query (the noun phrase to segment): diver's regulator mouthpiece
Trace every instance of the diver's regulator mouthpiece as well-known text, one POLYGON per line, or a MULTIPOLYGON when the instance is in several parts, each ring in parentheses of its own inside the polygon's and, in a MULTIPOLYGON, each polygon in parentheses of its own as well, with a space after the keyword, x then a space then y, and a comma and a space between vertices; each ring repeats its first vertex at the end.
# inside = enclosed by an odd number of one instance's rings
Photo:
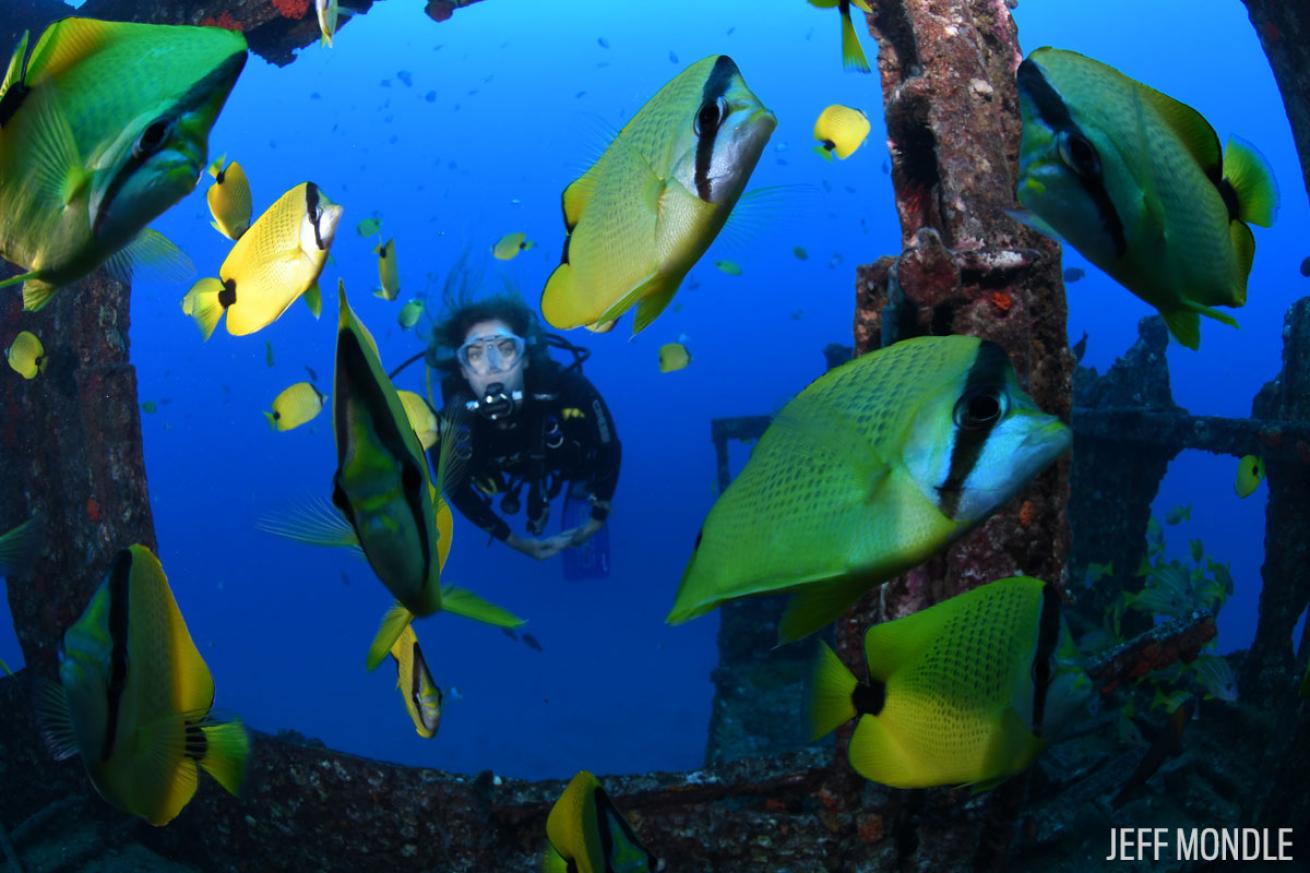
POLYGON ((490 421, 498 421, 511 415, 517 404, 523 400, 523 392, 519 390, 507 392, 503 383, 497 382, 487 386, 481 399, 474 399, 467 402, 465 407, 470 411, 475 411, 480 415, 490 421))

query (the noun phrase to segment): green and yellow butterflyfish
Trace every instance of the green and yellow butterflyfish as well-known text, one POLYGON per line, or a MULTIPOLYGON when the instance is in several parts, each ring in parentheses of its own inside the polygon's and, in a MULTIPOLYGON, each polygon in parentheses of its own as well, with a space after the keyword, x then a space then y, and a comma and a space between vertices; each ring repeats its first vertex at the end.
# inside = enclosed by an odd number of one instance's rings
POLYGON ((397 666, 397 685, 418 734, 425 739, 432 739, 439 729, 442 713, 443 694, 433 679, 413 628, 409 624, 389 651, 397 666))
POLYGON ((673 625, 703 615, 727 600, 750 595, 788 593, 791 598, 778 630, 781 641, 803 638, 838 618, 871 588, 919 564, 977 525, 1070 447, 1070 431, 1053 416, 1043 413, 1021 388, 1004 350, 993 342, 966 336, 913 338, 864 355, 825 373, 786 405, 760 439, 741 473, 710 508, 667 621, 673 625))
POLYGON ((661 373, 674 372, 686 368, 691 360, 691 354, 683 343, 679 342, 663 344, 658 350, 659 368, 661 373))
POLYGON ((245 778, 250 739, 239 721, 216 723, 210 717, 215 688, 210 672, 191 638, 158 559, 143 545, 134 545, 121 551, 81 617, 65 632, 59 685, 48 683, 37 700, 44 734, 49 747, 60 759, 80 753, 93 786, 110 803, 157 826, 168 824, 190 800, 198 787, 197 767, 206 770, 229 792, 239 795, 245 778))
POLYGON ((300 297, 315 286, 324 267, 343 209, 330 201, 314 182, 303 182, 285 193, 237 240, 220 269, 218 278, 205 278, 196 283, 182 300, 182 310, 193 318, 207 341, 223 316, 230 335, 239 336, 253 334, 275 321, 300 297))
POLYGON ((427 459, 398 394, 382 366, 375 341, 348 303, 343 282, 339 282, 340 309, 333 396, 333 425, 337 451, 337 469, 333 479, 332 502, 352 528, 358 544, 376 575, 398 602, 386 614, 367 656, 368 669, 376 668, 412 620, 444 610, 499 626, 517 626, 523 620, 460 589, 441 588, 442 544, 451 538, 439 528, 441 495, 454 464, 453 441, 442 441, 435 484, 429 479, 427 459))
POLYGON ((1017 198, 1036 217, 1032 223, 1059 236, 1137 296, 1158 309, 1178 342, 1191 349, 1200 347, 1199 317, 1203 315, 1236 327, 1236 320, 1213 307, 1243 307, 1256 246, 1248 223, 1271 226, 1277 209, 1277 189, 1268 165, 1252 145, 1232 137, 1224 150, 1214 130, 1196 110, 1118 72, 1113 68, 1074 52, 1047 47, 1035 49, 1017 70, 1022 121, 1017 198))
POLYGON ((272 410, 264 413, 270 428, 280 431, 292 430, 315 419, 323 408, 326 398, 312 383, 302 381, 294 384, 280 392, 272 403, 272 410))
POLYGON ((545 871, 569 871, 573 873, 653 873, 660 868, 657 859, 641 844, 630 823, 609 797, 594 775, 584 770, 575 775, 550 811, 547 821, 548 846, 542 863, 545 871))
POLYGON ((24 310, 37 310, 46 305, 57 290, 105 264, 118 279, 130 276, 134 263, 191 269, 185 255, 147 225, 194 189, 207 164, 208 136, 247 59, 246 42, 241 33, 218 28, 128 23, 69 17, 48 26, 28 55, 28 34, 20 38, 0 88, 0 178, 13 182, 0 187, 0 256, 24 269, 23 274, 0 281, 0 287, 23 282, 24 310))
POLYGON ((398 314, 397 321, 400 327, 406 330, 411 329, 417 324, 425 309, 425 301, 421 298, 413 298, 405 303, 398 314))
POLYGON ((209 166, 209 173, 215 181, 207 191, 207 202, 213 217, 211 224, 219 233, 234 241, 240 238, 250 226, 252 218, 252 197, 249 182, 241 165, 235 161, 225 165, 226 156, 220 156, 209 166))
POLYGON ((553 327, 608 330, 624 312, 636 306, 633 334, 640 332, 668 306, 682 281, 724 226, 776 125, 776 119, 751 92, 731 58, 717 54, 691 65, 655 94, 615 136, 598 160, 563 192, 563 212, 567 236, 560 264, 549 277, 541 299, 542 314, 553 327))
POLYGON ((1091 696, 1091 688, 1059 612, 1059 593, 1040 579, 1015 576, 986 584, 910 615, 869 627, 863 642, 869 678, 861 683, 824 642, 816 664, 810 715, 815 739, 850 721, 858 719, 848 750, 851 764, 866 779, 902 789, 965 784, 987 789, 1025 769, 1042 749, 1048 726, 1070 718, 1091 696))

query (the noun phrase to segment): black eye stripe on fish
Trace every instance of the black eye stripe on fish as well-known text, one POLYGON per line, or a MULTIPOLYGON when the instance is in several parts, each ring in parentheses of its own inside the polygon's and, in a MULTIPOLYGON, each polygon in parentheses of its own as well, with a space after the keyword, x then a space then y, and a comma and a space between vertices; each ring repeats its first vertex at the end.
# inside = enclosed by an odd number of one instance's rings
MULTIPOLYGON (((715 125, 697 125, 698 140, 695 157, 694 178, 697 196, 704 201, 710 202, 712 193, 712 181, 709 176, 712 162, 714 146, 722 120, 720 117, 715 125)), ((697 110, 698 114, 708 105, 717 106, 718 101, 726 92, 734 75, 738 73, 738 68, 731 58, 725 55, 720 55, 703 87, 702 98, 697 110)))
POLYGON ((430 727, 423 717, 423 708, 421 696, 422 684, 422 677, 427 669, 416 638, 411 651, 411 686, 410 693, 416 711, 426 727, 430 727))
POLYGON ((117 556, 109 578, 109 604, 108 627, 111 643, 111 656, 109 682, 107 688, 107 711, 105 733, 101 751, 101 761, 107 761, 112 756, 116 739, 118 714, 127 679, 127 649, 129 632, 130 585, 132 566, 132 553, 124 549, 117 556))
POLYGON ((309 181, 306 185, 306 207, 307 213, 311 220, 314 230, 316 245, 320 251, 326 248, 323 242, 319 223, 321 218, 319 190, 316 184, 309 181))
MULTIPOLYGON (((963 487, 978 460, 995 425, 1002 417, 998 415, 978 427, 963 427, 957 422, 954 429, 950 461, 947 477, 938 488, 938 506, 946 516, 954 519, 963 495, 963 487)), ((1001 393, 1005 386, 1005 377, 1009 362, 1004 350, 997 344, 985 340, 980 343, 977 355, 968 373, 960 398, 965 399, 988 393, 1001 393)))
POLYGON ((0 130, 5 126, 23 102, 30 89, 25 83, 30 53, 30 49, 24 52, 20 74, 10 87, 0 99, 0 130))
MULTIPOLYGON (((1046 79, 1039 66, 1030 59, 1026 59, 1020 65, 1016 78, 1021 91, 1031 98, 1042 121, 1058 136, 1062 134, 1075 135, 1086 141, 1086 136, 1073 120, 1064 101, 1046 79)), ((1076 174, 1084 190, 1096 206, 1103 228, 1112 241, 1116 255, 1122 258, 1127 252, 1127 243, 1122 221, 1101 177, 1076 174)))
POLYGON ((1043 597, 1039 622, 1039 634, 1032 667, 1032 675, 1034 692, 1031 727, 1034 733, 1040 736, 1047 693, 1052 677, 1052 658, 1059 639, 1060 629, 1059 595, 1050 584, 1044 584, 1042 590, 1043 597))

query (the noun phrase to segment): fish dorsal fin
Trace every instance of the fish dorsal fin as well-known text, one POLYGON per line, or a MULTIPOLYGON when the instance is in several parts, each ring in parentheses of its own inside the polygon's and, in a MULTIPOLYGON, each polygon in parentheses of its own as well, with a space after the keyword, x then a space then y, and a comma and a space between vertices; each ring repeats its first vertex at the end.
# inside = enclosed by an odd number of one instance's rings
POLYGON ((885 683, 901 666, 914 660, 940 635, 943 627, 951 617, 952 610, 948 608, 929 608, 916 613, 870 627, 865 636, 865 654, 871 678, 885 683))
MULTIPOLYGON (((160 563, 155 555, 143 546, 133 546, 130 604, 129 633, 133 627, 152 638, 157 634, 167 641, 176 705, 182 710, 203 716, 208 713, 214 699, 214 684, 209 670, 193 642, 160 563), (166 627, 152 628, 149 623, 154 616, 162 616, 166 627)), ((142 661, 156 649, 150 648, 138 653, 129 641, 129 657, 137 656, 135 660, 142 661)), ((147 646, 158 646, 152 639, 147 646)))
POLYGON ((1222 174, 1222 154, 1217 134, 1205 118, 1193 108, 1177 100, 1135 81, 1139 97, 1155 111, 1210 179, 1217 184, 1222 174))
POLYGON ((56 78, 97 52, 110 43, 114 30, 133 26, 87 18, 65 18, 53 24, 44 31, 33 50, 28 66, 26 81, 31 88, 50 78, 56 78))
POLYGON ((442 591, 441 606, 442 610, 457 615, 497 627, 513 628, 524 624, 525 620, 503 608, 490 603, 469 590, 452 586, 443 586, 442 591))
POLYGON ((565 188, 562 195, 562 203, 565 226, 570 233, 577 224, 586 208, 596 188, 597 173, 593 167, 565 188))
POLYGON ((68 701, 63 686, 47 679, 40 679, 36 685, 34 704, 42 737, 49 751, 55 759, 61 761, 76 755, 79 750, 68 701))
POLYGON ((587 771, 579 771, 550 810, 546 826, 548 840, 553 848, 572 863, 580 873, 603 873, 605 864, 603 844, 599 828, 600 818, 596 802, 596 792, 600 786, 594 775, 587 771))
POLYGON ((881 719, 870 715, 863 715, 859 719, 851 739, 848 754, 852 767, 865 778, 898 788, 924 787, 924 775, 916 765, 921 760, 909 752, 881 719))
POLYGON ((869 581, 864 577, 846 578, 840 576, 829 581, 813 581, 798 589, 790 598, 778 625, 778 644, 797 641, 804 638, 837 620, 851 608, 870 587, 869 581))
POLYGON ((370 647, 366 662, 367 670, 374 670, 386 658, 397 641, 414 619, 414 615, 399 602, 392 605, 382 619, 377 633, 370 647))
POLYGON ((16 89, 13 94, 8 93, 16 86, 25 85, 25 75, 29 32, 24 31, 17 45, 9 63, 4 79, 0 83, 0 127, 2 127, 17 108, 17 104, 22 100, 22 94, 16 89), (5 99, 8 94, 9 100, 5 99))

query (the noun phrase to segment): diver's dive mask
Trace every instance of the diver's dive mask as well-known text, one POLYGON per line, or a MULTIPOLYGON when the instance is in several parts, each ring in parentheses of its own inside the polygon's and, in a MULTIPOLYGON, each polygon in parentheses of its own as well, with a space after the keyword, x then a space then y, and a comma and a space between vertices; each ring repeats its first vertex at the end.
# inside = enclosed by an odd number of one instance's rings
POLYGON ((478 375, 511 370, 522 361, 526 343, 523 338, 515 335, 502 333, 475 337, 467 341, 456 350, 456 357, 460 364, 470 372, 478 375))
POLYGON ((503 383, 495 382, 486 386, 482 393, 482 397, 471 400, 466 403, 466 408, 477 413, 489 421, 499 421, 512 416, 518 404, 522 401, 523 395, 522 390, 507 390, 503 383))

